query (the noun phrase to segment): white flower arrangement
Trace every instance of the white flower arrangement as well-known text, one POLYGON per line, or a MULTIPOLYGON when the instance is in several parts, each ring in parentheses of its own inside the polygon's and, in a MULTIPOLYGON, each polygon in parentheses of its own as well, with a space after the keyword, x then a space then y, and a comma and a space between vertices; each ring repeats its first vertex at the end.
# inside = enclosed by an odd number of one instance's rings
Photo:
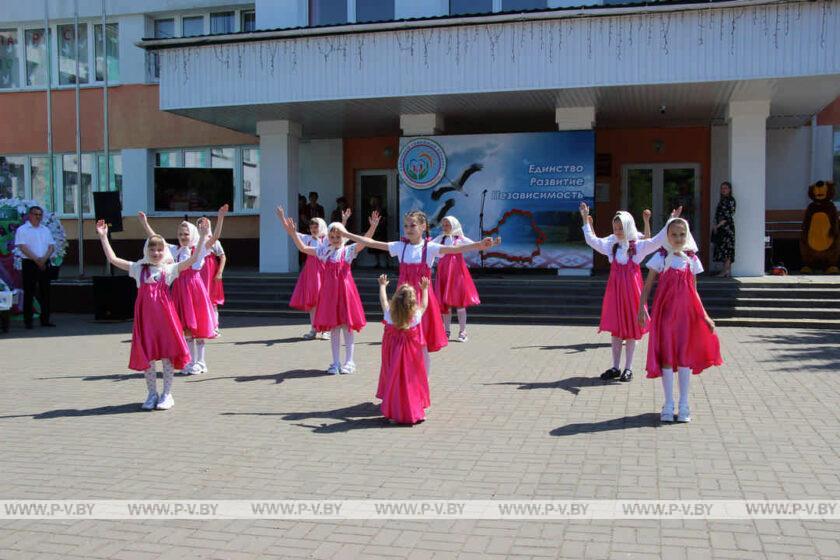
MULTIPOLYGON (((20 217, 20 225, 26 222, 30 207, 39 206, 45 211, 41 224, 49 229, 55 241, 55 251, 50 260, 52 266, 60 266, 66 254, 68 244, 65 231, 59 219, 53 212, 49 212, 37 200, 13 198, 0 199, 0 209, 5 207, 15 209, 20 217)), ((23 255, 14 245, 14 238, 12 234, 6 248, 0 247, 0 253, 11 252, 14 256, 14 265, 16 269, 20 269, 23 255)))

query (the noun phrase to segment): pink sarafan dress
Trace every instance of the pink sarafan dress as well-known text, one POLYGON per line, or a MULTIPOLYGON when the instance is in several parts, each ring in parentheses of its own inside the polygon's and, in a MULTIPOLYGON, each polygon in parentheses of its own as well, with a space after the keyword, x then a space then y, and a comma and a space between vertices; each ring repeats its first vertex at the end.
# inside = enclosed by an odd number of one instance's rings
POLYGON ((422 319, 418 312, 408 329, 400 329, 393 325, 389 312, 385 316, 381 356, 381 367, 376 396, 382 400, 381 409, 383 416, 400 424, 413 424, 425 419, 425 409, 430 406, 430 393, 420 333, 422 319))
POLYGON ((661 271, 652 309, 646 368, 648 378, 661 377, 661 365, 666 364, 676 367, 689 367, 693 374, 699 374, 708 367, 722 365, 719 340, 716 334, 710 330, 704 319, 705 312, 695 286, 694 275, 702 271, 702 266, 694 253, 686 252, 687 259, 675 256, 673 264, 665 265, 664 249, 648 263, 648 268, 661 271))
POLYGON ((131 345, 129 368, 138 371, 146 371, 155 360, 169 359, 176 369, 182 369, 190 360, 190 353, 183 334, 183 330, 168 289, 167 279, 172 280, 177 276, 177 265, 169 265, 158 268, 141 263, 132 263, 130 273, 138 281, 138 291, 134 308, 134 321, 131 345))
MULTIPOLYGON (((179 318, 184 329, 189 332, 191 337, 198 339, 207 339, 216 338, 218 326, 212 304, 205 284, 200 275, 200 270, 194 267, 203 265, 204 258, 200 258, 197 264, 181 272, 172 284, 172 295, 179 318)), ((197 250, 194 248, 188 249, 180 248, 175 259, 177 263, 188 258, 187 250, 197 250)))
MULTIPOLYGON (((441 245, 424 240, 419 251, 409 243, 406 238, 398 242, 392 242, 388 244, 390 254, 399 258, 400 263, 398 284, 406 283, 412 285, 417 293, 421 293, 420 282, 421 278, 428 278, 431 282, 431 270, 428 260, 433 260, 438 255, 441 245), (411 246, 413 254, 419 252, 417 262, 407 263, 407 250, 411 246), (429 251, 434 251, 431 258, 429 251)), ((428 305, 423 315, 421 326, 422 343, 426 346, 429 352, 436 352, 446 346, 448 342, 438 301, 433 289, 428 292, 428 305)))
MULTIPOLYGON (((319 259, 317 255, 307 255, 304 266, 298 278, 292 295, 289 304, 291 308, 308 311, 316 307, 317 305, 322 284, 322 279, 325 267, 324 262, 319 259)), ((304 244, 309 247, 317 248, 323 243, 316 238, 308 235, 298 234, 304 244)))
POLYGON ((200 271, 200 275, 206 287, 212 304, 218 306, 224 304, 225 298, 224 294, 223 281, 215 279, 218 271, 218 258, 225 253, 219 241, 217 240, 204 259, 204 263, 200 271))
POLYGON ((356 254, 356 245, 352 244, 336 250, 326 245, 319 246, 317 256, 324 264, 321 290, 315 314, 313 328, 320 332, 329 331, 337 327, 346 326, 351 330, 360 331, 366 324, 366 320, 363 307, 353 278, 350 265, 356 254))
MULTIPOLYGON (((434 284, 434 291, 443 313, 448 313, 451 308, 464 308, 481 304, 477 289, 462 254, 447 254, 440 257, 434 284)), ((454 246, 473 243, 471 239, 461 236, 442 236, 442 244, 454 246)))
POLYGON ((614 337, 626 340, 630 339, 639 340, 648 332, 648 327, 640 325, 638 321, 638 311, 644 284, 640 264, 647 257, 660 248, 667 232, 664 228, 652 239, 633 240, 624 245, 620 243, 612 236, 603 239, 595 236, 590 225, 586 224, 583 229, 585 239, 588 245, 598 252, 607 256, 610 262, 610 272, 603 300, 598 332, 608 332, 614 337))

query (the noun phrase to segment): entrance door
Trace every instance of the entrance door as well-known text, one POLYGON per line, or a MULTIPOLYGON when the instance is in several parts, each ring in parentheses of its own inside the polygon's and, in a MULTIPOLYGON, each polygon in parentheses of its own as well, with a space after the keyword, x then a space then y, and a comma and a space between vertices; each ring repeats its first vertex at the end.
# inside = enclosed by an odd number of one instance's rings
POLYGON ((643 231, 642 212, 648 207, 652 212, 651 228, 654 235, 664 225, 673 209, 681 205, 683 206, 682 216, 689 222, 695 240, 699 239, 700 181, 700 164, 636 164, 622 166, 622 207, 628 210, 634 217, 639 231, 643 231))
POLYGON ((395 170, 362 170, 356 172, 356 194, 353 209, 354 214, 353 221, 359 233, 364 233, 368 227, 368 218, 370 214, 374 197, 378 197, 385 212, 385 218, 377 230, 377 237, 386 240, 399 239, 398 230, 400 223, 398 217, 398 199, 395 170))

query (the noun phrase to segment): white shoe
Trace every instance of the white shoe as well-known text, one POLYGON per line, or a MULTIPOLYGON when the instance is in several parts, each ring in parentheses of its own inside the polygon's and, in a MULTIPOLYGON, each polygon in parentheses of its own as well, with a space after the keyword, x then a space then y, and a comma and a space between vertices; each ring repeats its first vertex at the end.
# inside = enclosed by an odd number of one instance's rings
POLYGON ((336 363, 332 363, 326 371, 326 373, 330 374, 337 375, 340 373, 341 366, 336 363))
POLYGON ((141 409, 146 410, 153 410, 156 406, 158 402, 158 395, 154 392, 150 392, 147 397, 146 401, 141 405, 141 409))
POLYGON ((195 364, 192 362, 188 362, 185 366, 179 373, 183 375, 190 375, 192 374, 192 370, 195 364))
POLYGON ((662 409, 660 418, 661 422, 665 422, 670 423, 674 422, 674 405, 665 404, 662 409))
POLYGON ((188 375, 198 375, 202 373, 207 370, 203 370, 200 363, 192 363, 187 366, 184 371, 188 375))
POLYGON ((162 410, 167 410, 173 407, 175 403, 174 399, 171 394, 162 395, 157 404, 155 409, 162 410))
POLYGON ((341 366, 340 371, 341 374, 348 374, 355 373, 356 371, 356 367, 355 363, 351 362, 348 362, 341 366))
POLYGON ((313 328, 313 330, 311 330, 307 333, 301 336, 305 340, 312 340, 316 338, 316 332, 313 328))
POLYGON ((677 417, 677 422, 683 423, 687 423, 691 422, 691 413, 688 405, 679 407, 679 413, 677 417))
POLYGON ((203 374, 208 373, 208 369, 205 363, 203 362, 197 362, 195 365, 201 370, 196 374, 203 374))
POLYGON ((331 338, 331 337, 330 333, 325 331, 320 334, 320 338, 323 340, 330 340, 331 338))
POLYGON ((468 341, 469 339, 467 334, 466 331, 463 331, 459 333, 458 337, 458 341, 464 343, 468 341))

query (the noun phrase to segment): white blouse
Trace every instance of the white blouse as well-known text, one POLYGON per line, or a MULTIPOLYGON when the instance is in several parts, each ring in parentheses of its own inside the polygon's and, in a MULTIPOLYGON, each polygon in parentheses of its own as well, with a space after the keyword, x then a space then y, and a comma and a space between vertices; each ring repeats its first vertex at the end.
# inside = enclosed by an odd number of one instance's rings
MULTIPOLYGON (((177 245, 169 244, 169 249, 172 256, 176 263, 179 263, 189 259, 192 253, 189 247, 184 247, 177 245)), ((200 270, 204 264, 204 259, 208 251, 204 243, 200 248, 196 248, 199 252, 198 258, 191 268, 195 270, 200 270)))
MULTIPOLYGON (((410 264, 417 264, 421 263, 423 250, 423 241, 415 245, 402 241, 388 242, 389 252, 390 255, 399 259, 401 263, 410 264), (402 250, 405 245, 405 251, 402 250)), ((433 241, 429 241, 426 247, 426 264, 431 267, 439 255, 442 245, 433 241)))
MULTIPOLYGON (((696 254, 689 257, 675 254, 669 259, 668 267, 674 269, 683 269, 688 265, 693 275, 701 274, 704 270, 702 264, 696 254)), ((666 257, 658 253, 647 262, 646 267, 659 273, 664 272, 666 257)))
MULTIPOLYGON (((342 248, 337 249, 332 248, 329 244, 324 243, 316 247, 316 255, 318 259, 324 262, 338 262, 341 260, 342 248)), ((346 245, 343 247, 344 261, 349 264, 357 257, 356 243, 346 245)))
MULTIPOLYGON (((629 243, 626 248, 623 244, 618 242, 614 235, 603 238, 596 237, 589 223, 586 223, 583 227, 583 231, 586 243, 596 251, 606 256, 611 263, 614 257, 619 264, 627 264, 629 259, 628 254, 629 243), (619 246, 613 258, 613 248, 617 242, 619 246)), ((640 239, 635 242, 635 253, 633 256, 633 262, 639 264, 649 255, 657 251, 665 241, 667 234, 666 228, 663 227, 656 236, 650 239, 640 239)))
POLYGON ((135 280, 138 288, 141 286, 143 267, 148 266, 148 275, 146 278, 146 284, 153 284, 160 281, 161 273, 165 273, 165 280, 167 285, 171 285, 177 277, 179 272, 177 263, 160 265, 158 266, 147 264, 140 261, 130 263, 128 275, 135 280))
POLYGON ((440 244, 444 246, 455 246, 468 245, 474 243, 474 241, 467 237, 462 235, 456 238, 455 236, 441 234, 435 238, 432 242, 440 244))
MULTIPOLYGON (((416 310, 414 314, 411 321, 410 320, 409 328, 415 327, 421 323, 423 314, 420 310, 416 310)), ((384 316, 384 321, 390 325, 394 325, 392 318, 389 311, 385 311, 384 316)))

